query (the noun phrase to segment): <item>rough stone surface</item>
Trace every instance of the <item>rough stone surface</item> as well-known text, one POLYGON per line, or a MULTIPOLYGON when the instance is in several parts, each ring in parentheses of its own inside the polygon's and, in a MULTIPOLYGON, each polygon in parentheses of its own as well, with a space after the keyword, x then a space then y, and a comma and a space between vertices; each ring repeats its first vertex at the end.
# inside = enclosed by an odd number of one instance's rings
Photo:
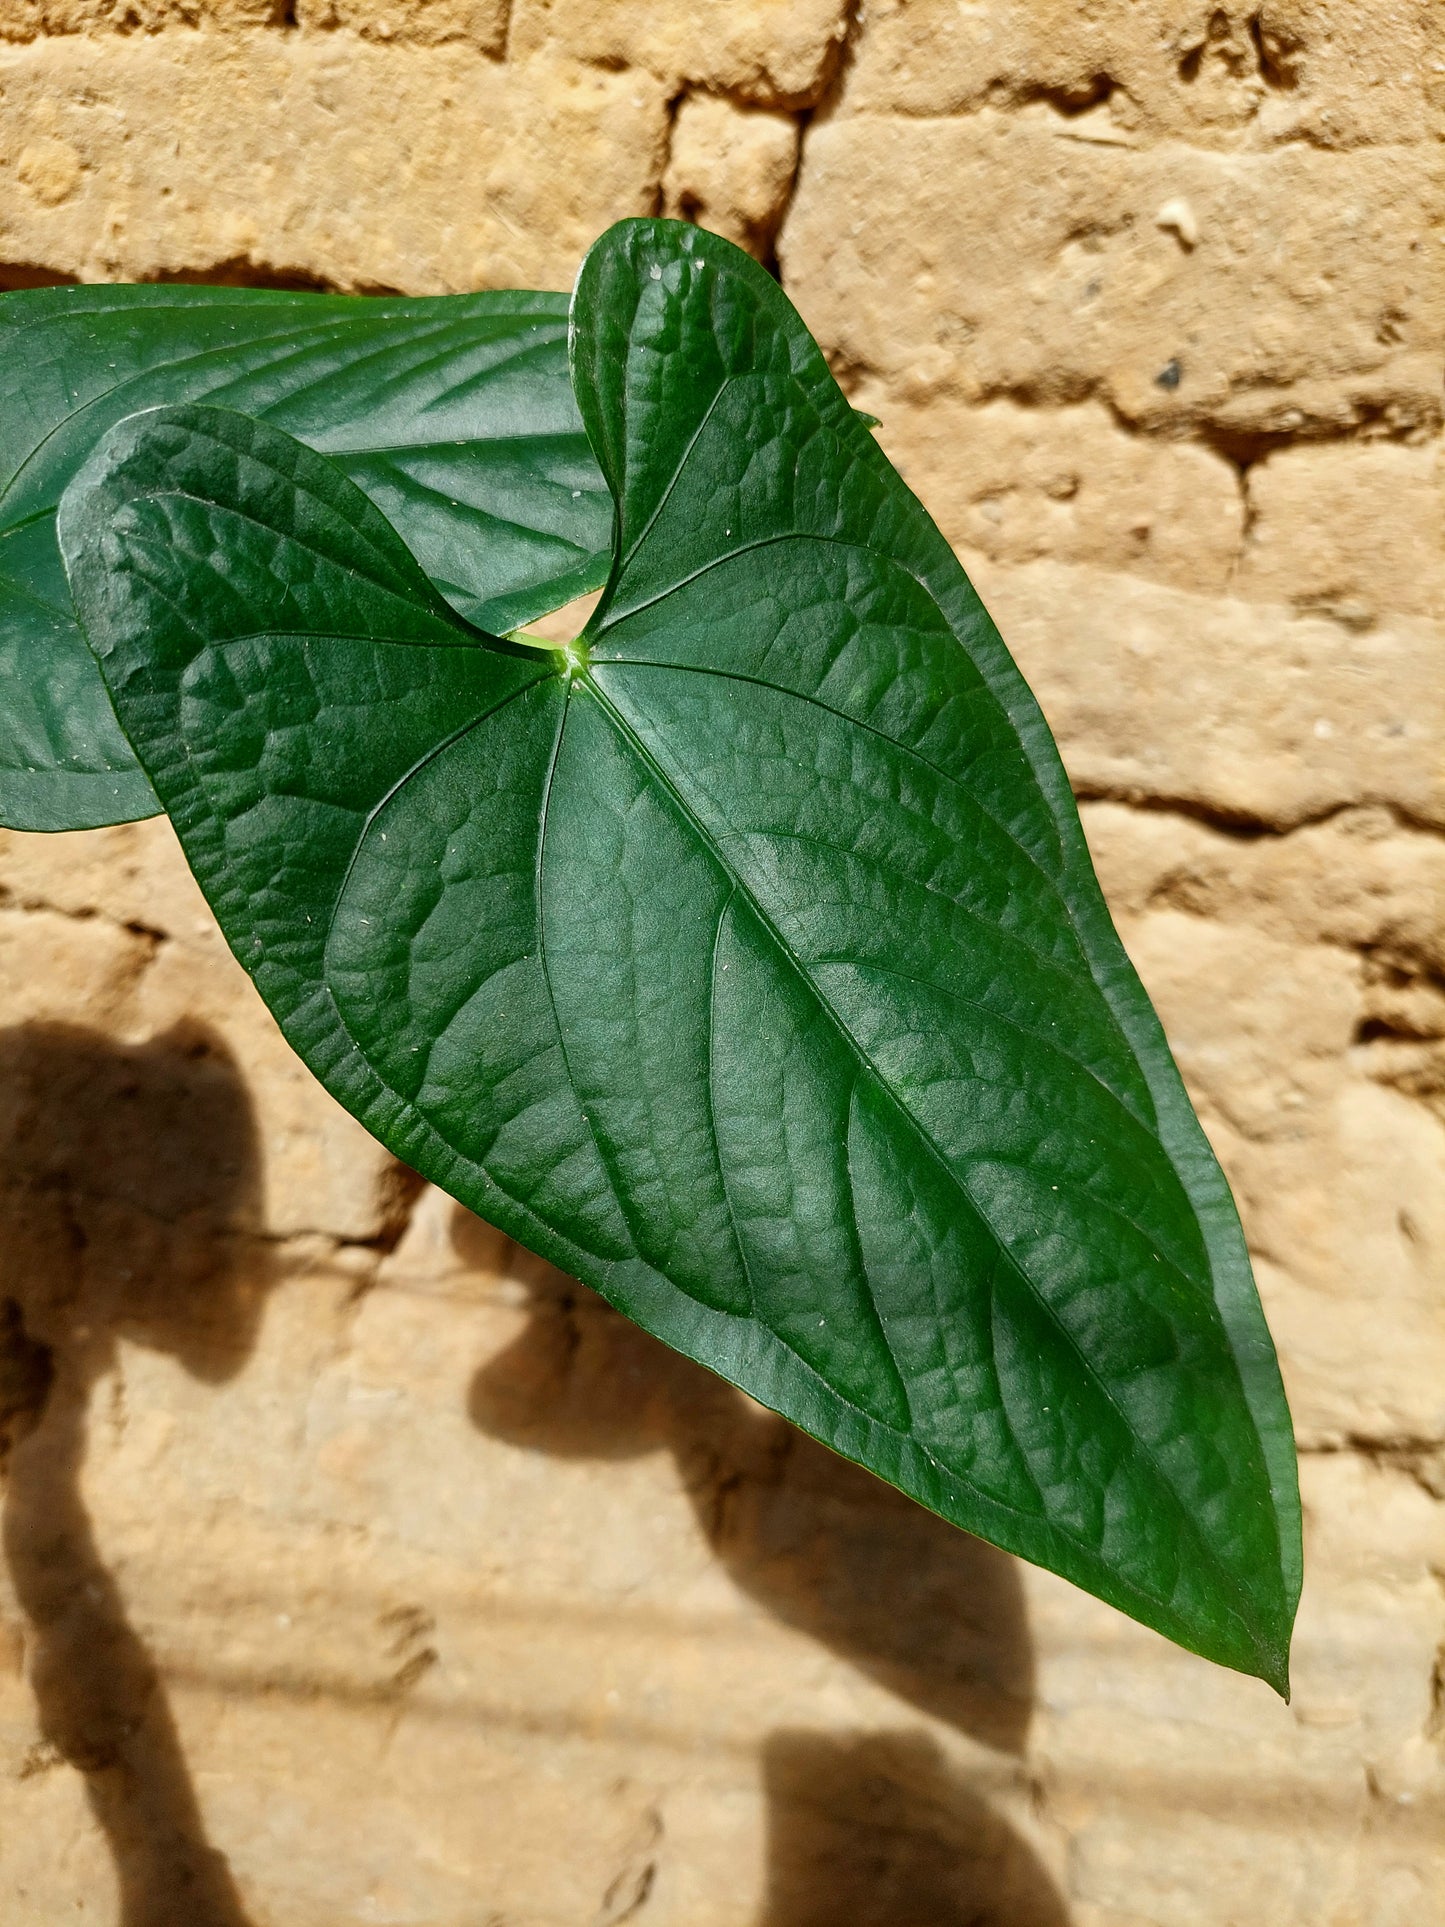
POLYGON ((1250 540, 1238 573, 1238 587, 1243 594, 1322 613, 1356 630, 1369 630, 1385 611, 1445 618, 1445 498, 1438 439, 1414 447, 1385 442, 1287 448, 1260 462, 1249 474, 1250 540))
POLYGON ((0 0, 0 282, 172 274, 351 288, 569 284, 584 245, 615 215, 667 207, 772 257, 852 395, 965 559, 1057 730, 1105 888, 1236 1191, 1303 1444, 1308 1573, 1290 1707, 947 1528, 675 1358, 396 1165, 299 1069, 217 935, 165 825, 0 842, 0 1451, 5 1467, 0 1643, 0 1918, 132 1927, 965 1927, 1445 1927, 1445 546, 1439 437, 1445 262, 1439 227, 1445 29, 1424 0, 1264 0, 1248 7, 1155 0, 763 0, 689 8, 641 0, 0 0))
POLYGON ((1336 0, 1268 0, 1262 4, 1218 4, 1216 0, 988 0, 988 5, 960 6, 953 0, 870 0, 847 97, 850 110, 933 116, 964 114, 989 104, 1016 107, 1042 98, 1070 116, 1107 104, 1114 139, 1175 139, 1196 147, 1261 148, 1299 142, 1331 150, 1432 140, 1445 99, 1438 11, 1419 0, 1375 0, 1351 7, 1336 0))
POLYGON ((368 39, 380 41, 409 40, 428 44, 461 41, 490 55, 501 55, 505 47, 509 17, 509 0, 296 0, 296 21, 301 30, 347 28, 368 39))
POLYGON ((847 31, 847 0, 696 0, 685 8, 670 0, 513 0, 510 45, 520 53, 563 45, 575 58, 646 70, 667 80, 729 93, 756 104, 799 108, 814 105, 836 70, 847 31))
POLYGON ((1342 432, 1372 423, 1393 434, 1434 431, 1440 418, 1439 341, 1445 329, 1445 278, 1429 235, 1440 220, 1439 162, 1432 146, 1322 152, 1298 143, 1255 154, 1118 140, 1105 105, 1077 118, 1042 102, 1010 111, 989 108, 955 121, 857 114, 811 128, 781 251, 785 277, 844 368, 877 373, 918 393, 955 392, 970 402, 1003 396, 1054 403, 1098 394, 1129 421, 1159 431, 1208 428, 1233 434, 1342 432))
POLYGON ((1041 561, 1009 570, 970 557, 977 584, 1059 737, 1077 788, 1087 795, 1117 795, 1139 803, 1169 802, 1247 826, 1293 827, 1344 805, 1381 803, 1438 828, 1445 827, 1445 684, 1439 675, 1441 627, 1401 616, 1365 629, 1272 605, 1194 595, 1124 574, 1041 561))
POLYGON ((682 100, 675 117, 668 165, 663 182, 663 212, 669 216, 698 222, 764 258, 771 252, 779 213, 785 205, 797 165, 799 136, 796 120, 779 112, 739 106, 724 96, 690 94, 682 100))
POLYGON ((1004 399, 973 407, 953 395, 922 395, 905 384, 901 394, 876 381, 864 381, 852 391, 855 405, 879 417, 878 439, 954 545, 1007 565, 1043 559, 1090 564, 1218 595, 1233 583, 1243 546, 1246 506, 1234 466, 1210 448, 1191 443, 1132 434, 1098 401, 1040 409, 1004 399))
POLYGON ((567 286, 586 247, 602 227, 654 200, 665 159, 666 108, 662 83, 642 70, 613 71, 543 51, 513 69, 459 45, 390 47, 343 33, 261 34, 47 39, 0 53, 0 254, 27 269, 97 278, 231 278, 433 293, 478 286, 567 286))
POLYGON ((0 41, 25 42, 44 35, 155 33, 165 28, 182 26, 221 31, 248 27, 285 25, 287 17, 287 0, 0 0, 0 41))
POLYGON ((1308 1445, 1426 1442, 1445 1436, 1445 1326, 1439 1299, 1445 1256, 1445 1000, 1440 988, 1445 929, 1445 838, 1402 825, 1385 808, 1344 808, 1288 835, 1241 839, 1177 814, 1096 802, 1083 811, 1091 846, 1130 951, 1159 1009, 1207 1129, 1231 1173, 1283 1361, 1298 1433, 1308 1445))

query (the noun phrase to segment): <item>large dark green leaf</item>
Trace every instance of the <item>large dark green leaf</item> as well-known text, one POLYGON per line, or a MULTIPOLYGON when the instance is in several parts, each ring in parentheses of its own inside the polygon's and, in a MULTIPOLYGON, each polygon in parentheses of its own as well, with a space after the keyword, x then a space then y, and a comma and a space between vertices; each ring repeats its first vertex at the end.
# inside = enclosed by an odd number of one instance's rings
POLYGON ((91 656, 75 626, 54 537, 54 509, 64 486, 109 425, 140 408, 200 398, 273 421, 333 458, 386 513, 447 599, 475 622, 505 629, 559 606, 605 579, 612 507, 577 414, 566 363, 566 298, 553 294, 495 293, 425 299, 367 299, 193 287, 57 288, 0 296, 0 779, 0 824, 31 829, 79 828, 152 814, 157 802, 115 720, 91 656))
POLYGON ((615 228, 588 257, 573 303, 573 381, 619 512, 619 550, 603 603, 580 644, 550 656, 471 631, 437 599, 381 517, 333 468, 272 429, 208 409, 168 410, 118 427, 65 498, 61 535, 77 600, 118 709, 234 947, 297 1048, 339 1098, 407 1160, 666 1339, 967 1529, 1055 1569, 1195 1650, 1283 1685, 1299 1574, 1299 1521, 1288 1415, 1229 1194, 1189 1107, 1157 1023, 1112 931, 1047 729, 950 551, 854 415, 776 284, 725 242, 666 222, 615 228))

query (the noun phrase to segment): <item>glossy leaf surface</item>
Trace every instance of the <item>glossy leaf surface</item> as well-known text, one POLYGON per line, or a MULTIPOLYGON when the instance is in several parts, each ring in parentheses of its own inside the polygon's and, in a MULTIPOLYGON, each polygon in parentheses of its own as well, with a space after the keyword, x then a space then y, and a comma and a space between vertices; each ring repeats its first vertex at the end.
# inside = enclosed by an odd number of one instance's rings
POLYGON ((79 606, 118 709, 232 943, 303 1058, 402 1157, 664 1338, 965 1528, 1056 1570, 1197 1651, 1283 1685, 1299 1574, 1299 1523, 1288 1415, 1230 1197, 1100 898, 1062 770, 1038 711, 948 547, 878 450, 775 283, 725 242, 666 222, 615 228, 589 255, 573 303, 573 376, 584 419, 618 505, 618 549, 608 590, 580 645, 552 656, 482 636, 446 609, 377 512, 330 466, 267 427, 203 408, 135 418, 116 430, 65 499, 61 535, 79 606))
POLYGON ((384 511, 447 599, 475 622, 508 629, 603 583, 610 546, 611 504, 577 414, 566 362, 566 297, 551 294, 495 293, 424 299, 372 299, 198 287, 57 288, 0 296, 0 727, 0 824, 33 829, 80 828, 152 814, 159 806, 110 708, 92 657, 76 627, 54 537, 54 510, 65 485, 109 425, 141 408, 201 398, 272 421, 335 460, 384 511))

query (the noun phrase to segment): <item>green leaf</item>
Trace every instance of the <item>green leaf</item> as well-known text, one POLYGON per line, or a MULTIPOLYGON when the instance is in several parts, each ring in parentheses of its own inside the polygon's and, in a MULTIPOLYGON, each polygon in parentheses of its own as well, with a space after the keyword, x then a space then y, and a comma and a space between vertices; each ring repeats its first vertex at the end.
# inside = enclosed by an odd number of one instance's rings
POLYGON ((472 621, 504 629, 529 620, 604 582, 610 544, 611 504, 578 418, 566 364, 566 298, 553 294, 495 293, 424 299, 365 299, 211 287, 58 288, 0 296, 0 671, 7 697, 0 719, 0 824, 29 829, 81 828, 153 814, 157 801, 116 723, 93 659, 76 627, 54 537, 54 510, 64 486, 111 424, 143 407, 202 398, 273 422, 332 457, 386 513, 446 598, 472 621))
POLYGON ((440 603, 379 515, 334 469, 270 428, 206 409, 170 409, 118 427, 65 497, 60 530, 77 602, 116 703, 230 941, 306 1062, 399 1155, 668 1341, 965 1528, 1063 1574, 1189 1647, 1283 1687, 1299 1576, 1299 1517, 1288 1414, 1230 1196, 1102 903, 1061 767, 1039 713, 949 549, 848 406, 798 318, 769 277, 724 241, 668 222, 614 228, 588 256, 573 301, 573 379, 618 509, 618 550, 605 599, 578 645, 534 656, 469 629, 440 603))

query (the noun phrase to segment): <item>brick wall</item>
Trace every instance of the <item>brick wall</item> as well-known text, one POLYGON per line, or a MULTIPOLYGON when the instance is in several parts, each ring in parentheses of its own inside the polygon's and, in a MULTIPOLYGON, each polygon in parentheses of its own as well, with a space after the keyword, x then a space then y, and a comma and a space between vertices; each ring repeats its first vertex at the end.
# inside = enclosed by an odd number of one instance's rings
POLYGON ((0 1914, 16 1927, 122 1920, 126 1927, 609 1927, 1431 1927, 1445 1921, 1445 708, 1441 421, 1445 17, 1425 0, 979 0, 295 0, 0 0, 0 282, 175 277, 371 290, 568 284, 586 244, 616 216, 662 208, 716 226, 767 258, 975 576, 1060 736, 1107 891, 1239 1198, 1300 1431, 1309 1556, 1291 1705, 1181 1653, 1066 1586, 977 1546, 797 1437, 400 1172, 294 1062, 216 934, 164 824, 0 843, 1 1429, 10 1442, 0 1609, 0 1914))

